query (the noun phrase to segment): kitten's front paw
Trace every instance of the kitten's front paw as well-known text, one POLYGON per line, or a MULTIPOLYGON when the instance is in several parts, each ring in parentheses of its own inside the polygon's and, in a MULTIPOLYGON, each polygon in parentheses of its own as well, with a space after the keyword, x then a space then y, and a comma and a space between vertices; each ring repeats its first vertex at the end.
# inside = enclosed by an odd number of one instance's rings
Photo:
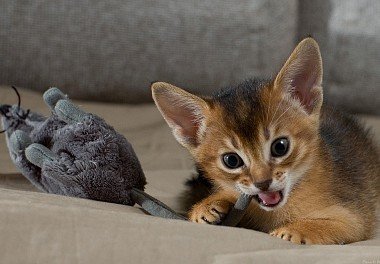
POLYGON ((209 202, 203 201, 195 205, 192 209, 189 214, 189 220, 193 222, 200 223, 215 224, 219 224, 225 217, 233 205, 231 202, 224 200, 218 200, 209 202))
POLYGON ((312 234, 308 234, 307 231, 303 231, 297 230, 294 228, 286 227, 283 227, 276 229, 269 234, 272 236, 277 237, 291 242, 297 244, 325 244, 321 237, 312 234))

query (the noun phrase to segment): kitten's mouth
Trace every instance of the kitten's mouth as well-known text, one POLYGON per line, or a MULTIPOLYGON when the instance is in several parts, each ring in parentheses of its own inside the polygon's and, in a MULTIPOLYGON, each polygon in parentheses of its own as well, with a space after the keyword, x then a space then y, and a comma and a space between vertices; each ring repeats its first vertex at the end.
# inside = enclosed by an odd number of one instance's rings
POLYGON ((272 208, 278 205, 283 199, 283 193, 281 189, 280 191, 270 192, 261 192, 253 197, 258 201, 258 202, 261 206, 268 207, 272 207, 272 208))

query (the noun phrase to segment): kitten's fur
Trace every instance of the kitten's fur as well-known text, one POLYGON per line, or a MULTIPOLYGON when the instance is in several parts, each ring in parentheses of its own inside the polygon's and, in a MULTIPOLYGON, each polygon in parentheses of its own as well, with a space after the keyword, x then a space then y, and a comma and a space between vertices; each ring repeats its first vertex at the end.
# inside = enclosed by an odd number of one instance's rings
POLYGON ((255 198, 240 226, 267 232, 274 236, 300 244, 322 244, 347 243, 368 239, 373 233, 375 222, 375 209, 377 201, 377 193, 376 186, 379 180, 379 155, 367 131, 356 120, 333 109, 322 105, 322 62, 318 45, 313 39, 307 38, 297 46, 275 79, 271 81, 259 81, 251 80, 229 89, 223 90, 213 97, 207 98, 200 98, 170 84, 159 82, 152 84, 153 98, 177 140, 191 152, 201 173, 200 180, 195 179, 191 182, 196 184, 201 193, 188 193, 193 198, 202 200, 193 205, 189 213, 189 220, 200 223, 217 223, 228 211, 236 200, 240 192, 256 195, 281 194, 282 199, 273 207, 264 206, 255 198), (279 137, 287 137, 290 142, 290 149, 284 157, 273 157, 270 150, 272 142, 279 137), (243 167, 231 170, 224 166, 221 155, 232 152, 237 153, 245 163, 243 167), (262 182, 271 184, 265 187, 259 186, 262 182))

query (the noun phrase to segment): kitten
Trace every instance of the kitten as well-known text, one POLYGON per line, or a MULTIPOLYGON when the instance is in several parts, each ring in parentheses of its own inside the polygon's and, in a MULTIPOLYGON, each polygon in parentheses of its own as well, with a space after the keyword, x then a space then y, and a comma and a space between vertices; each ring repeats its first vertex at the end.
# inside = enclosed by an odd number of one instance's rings
MULTIPOLYGON (((152 92, 155 103, 172 130, 175 137, 193 156, 200 173, 200 181, 212 183, 212 193, 194 205, 189 212, 189 220, 199 223, 218 223, 234 204, 240 192, 255 196, 240 226, 270 233, 270 235, 299 244, 328 244, 349 243, 370 238, 375 227, 375 211, 377 200, 377 185, 379 181, 379 155, 367 131, 354 119, 322 104, 322 61, 318 45, 313 39, 308 38, 299 43, 274 80, 268 81, 249 80, 235 87, 221 91, 213 97, 201 98, 167 83, 157 82, 152 84, 152 92)), ((203 195, 208 193, 201 187, 203 195)))

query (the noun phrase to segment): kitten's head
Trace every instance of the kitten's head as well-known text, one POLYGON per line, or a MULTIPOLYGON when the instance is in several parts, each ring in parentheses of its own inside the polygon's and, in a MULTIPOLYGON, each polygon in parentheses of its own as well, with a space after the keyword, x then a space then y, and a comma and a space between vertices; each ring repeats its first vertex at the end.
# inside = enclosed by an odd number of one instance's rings
POLYGON ((213 97, 207 98, 201 98, 172 85, 158 81, 152 85, 153 98, 163 116, 171 128, 176 139, 191 152, 198 166, 205 172, 205 176, 224 188, 237 190, 245 194, 255 195, 257 201, 264 210, 272 210, 285 204, 293 186, 298 182, 309 168, 313 160, 318 143, 319 116, 322 103, 322 61, 317 43, 309 38, 302 41, 295 49, 274 80, 265 82, 251 80, 229 89, 223 90, 213 97))

